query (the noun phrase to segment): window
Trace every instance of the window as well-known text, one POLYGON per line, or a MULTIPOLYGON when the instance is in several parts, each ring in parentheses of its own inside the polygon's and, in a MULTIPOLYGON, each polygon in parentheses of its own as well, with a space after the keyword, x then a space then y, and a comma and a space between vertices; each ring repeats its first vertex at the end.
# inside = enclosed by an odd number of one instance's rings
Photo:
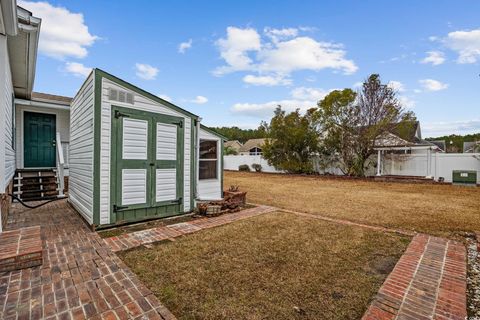
POLYGON ((259 147, 255 147, 249 150, 250 155, 262 155, 262 149, 258 148, 259 147))
POLYGON ((201 140, 200 143, 199 179, 217 179, 217 165, 218 161, 217 156, 217 141, 209 140, 201 140))

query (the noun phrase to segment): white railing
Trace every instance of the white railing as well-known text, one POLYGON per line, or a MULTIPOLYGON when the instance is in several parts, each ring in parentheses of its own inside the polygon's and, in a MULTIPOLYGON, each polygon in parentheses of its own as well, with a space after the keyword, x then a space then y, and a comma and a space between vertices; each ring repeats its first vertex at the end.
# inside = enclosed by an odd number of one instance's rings
POLYGON ((64 166, 65 164, 63 150, 59 132, 57 132, 56 135, 56 148, 57 158, 56 156, 57 162, 57 178, 59 189, 59 197, 63 197, 64 195, 64 166))

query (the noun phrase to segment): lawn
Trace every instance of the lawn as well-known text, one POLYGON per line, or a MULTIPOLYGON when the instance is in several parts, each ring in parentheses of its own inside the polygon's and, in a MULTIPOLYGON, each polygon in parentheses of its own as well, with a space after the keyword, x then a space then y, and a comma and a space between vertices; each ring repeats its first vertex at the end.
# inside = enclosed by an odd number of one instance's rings
POLYGON ((226 171, 224 177, 225 188, 231 185, 239 185, 242 190, 248 191, 247 198, 249 202, 271 205, 276 207, 300 211, 374 225, 412 230, 442 236, 457 237, 466 231, 480 231, 480 188, 444 185, 397 183, 391 183, 357 180, 350 180, 305 176, 232 172, 226 171))
POLYGON ((149 248, 139 248, 119 254, 124 261, 173 313, 180 319, 359 319, 384 280, 409 243, 410 238, 298 216, 292 213, 274 212, 215 228, 205 230, 179 238, 173 242, 158 243, 149 248))

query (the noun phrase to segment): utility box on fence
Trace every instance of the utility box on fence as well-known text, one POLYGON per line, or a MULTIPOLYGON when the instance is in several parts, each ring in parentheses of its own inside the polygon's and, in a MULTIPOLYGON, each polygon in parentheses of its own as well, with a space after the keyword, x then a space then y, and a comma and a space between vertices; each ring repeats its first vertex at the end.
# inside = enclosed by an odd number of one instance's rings
POLYGON ((477 171, 471 170, 453 170, 452 175, 452 182, 456 184, 472 185, 476 185, 477 179, 477 171))

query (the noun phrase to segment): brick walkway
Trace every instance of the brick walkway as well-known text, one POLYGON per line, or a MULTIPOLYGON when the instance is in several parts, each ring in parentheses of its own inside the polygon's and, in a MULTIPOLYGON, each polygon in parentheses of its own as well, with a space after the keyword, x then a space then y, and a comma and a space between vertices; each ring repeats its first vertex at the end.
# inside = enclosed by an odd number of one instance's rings
POLYGON ((130 233, 126 233, 121 235, 104 239, 105 243, 115 252, 129 249, 143 245, 164 240, 170 239, 204 229, 220 226, 226 224, 277 210, 276 208, 267 206, 260 206, 253 208, 244 210, 234 213, 221 215, 217 217, 203 218, 181 223, 147 229, 130 233))
POLYGON ((383 319, 466 319, 466 250, 463 244, 449 240, 421 234, 415 236, 406 251, 400 259, 392 272, 385 281, 363 318, 364 320, 383 319))
POLYGON ((7 230, 15 230, 20 228, 41 225, 43 252, 43 265, 16 271, 0 273, 0 319, 124 319, 176 319, 111 250, 95 232, 91 232, 77 213, 63 199, 33 210, 24 209, 21 207, 9 215, 7 230))

